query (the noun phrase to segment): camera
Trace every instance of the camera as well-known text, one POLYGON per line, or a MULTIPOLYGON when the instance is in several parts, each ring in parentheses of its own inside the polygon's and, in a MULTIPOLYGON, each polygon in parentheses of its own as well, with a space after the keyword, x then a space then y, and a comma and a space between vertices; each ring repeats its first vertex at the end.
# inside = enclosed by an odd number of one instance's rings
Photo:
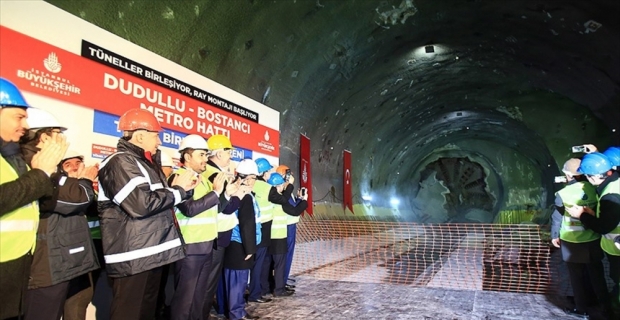
POLYGON ((566 176, 557 176, 554 178, 554 182, 557 183, 566 183, 568 182, 566 176))
POLYGON ((582 145, 580 146, 573 146, 571 149, 573 153, 582 153, 586 152, 586 147, 582 145))

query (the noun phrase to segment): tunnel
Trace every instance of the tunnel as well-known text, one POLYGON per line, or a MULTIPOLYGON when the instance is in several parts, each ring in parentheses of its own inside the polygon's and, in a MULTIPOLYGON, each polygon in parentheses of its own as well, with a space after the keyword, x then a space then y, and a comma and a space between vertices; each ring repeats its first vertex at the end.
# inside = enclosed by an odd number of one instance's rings
POLYGON ((383 283, 471 289, 541 293, 563 288, 559 257, 543 240, 558 184, 553 182, 566 160, 575 156, 570 147, 594 143, 601 151, 620 142, 620 0, 533 0, 511 1, 466 0, 233 0, 227 1, 205 0, 120 0, 100 1, 46 0, 53 5, 280 112, 280 162, 298 173, 300 133, 311 139, 314 218, 302 218, 300 234, 301 254, 315 255, 295 264, 297 274, 332 280, 368 280, 369 273, 383 283), (352 187, 354 214, 343 208, 343 150, 352 151, 352 187), (470 283, 447 279, 439 266, 458 265, 456 276, 469 279, 471 269, 481 270, 470 283), (471 252, 478 261, 467 267, 471 252), (523 287, 509 280, 525 278, 523 287))
MULTIPOLYGON (((342 199, 342 149, 352 151, 353 200, 364 216, 402 221, 432 222, 459 221, 491 221, 503 210, 518 208, 548 208, 555 192, 553 181, 573 145, 591 143, 602 148, 619 143, 620 101, 620 45, 617 1, 515 1, 507 3, 476 0, 450 1, 318 1, 302 0, 280 1, 239 0, 231 1, 74 1, 50 0, 52 4, 281 112, 281 162, 297 171, 299 163, 299 132, 307 135, 312 141, 311 153, 315 199, 342 199), (478 195, 493 203, 471 208, 476 219, 456 219, 445 216, 459 196, 454 191, 466 186, 447 179, 470 179, 455 176, 463 163, 474 164, 484 190, 478 195), (435 162, 445 171, 434 170, 444 178, 428 176, 435 162), (447 188, 452 196, 437 196, 447 188), (396 211, 389 200, 398 199, 396 211), (439 201, 430 212, 427 204, 439 201)), ((341 211, 316 201, 317 211, 340 216, 341 211)))

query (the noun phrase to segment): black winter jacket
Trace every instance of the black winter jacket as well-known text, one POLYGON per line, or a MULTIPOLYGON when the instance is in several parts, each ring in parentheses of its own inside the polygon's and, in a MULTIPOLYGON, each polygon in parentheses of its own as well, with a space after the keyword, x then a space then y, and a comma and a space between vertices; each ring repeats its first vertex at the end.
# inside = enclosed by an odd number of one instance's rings
POLYGON ((70 178, 64 175, 58 174, 52 177, 57 185, 53 199, 47 199, 41 208, 47 207, 47 211, 40 210, 40 221, 37 233, 37 243, 32 262, 29 285, 29 289, 54 285, 77 277, 99 268, 95 250, 90 234, 88 223, 85 217, 85 210, 94 199, 94 192, 91 180, 70 178))
POLYGON ((160 150, 152 157, 152 161, 148 159, 143 149, 125 140, 119 139, 116 153, 109 156, 102 162, 99 172, 99 184, 98 207, 106 269, 110 277, 122 277, 136 274, 169 264, 185 257, 183 243, 172 208, 191 196, 193 192, 186 192, 179 186, 169 187, 161 168, 160 150))
MULTIPOLYGON (((99 268, 99 265, 90 235, 88 224, 84 215, 85 210, 94 199, 94 192, 91 180, 70 178, 59 167, 57 172, 50 177, 55 189, 52 194, 39 199, 40 220, 37 232, 37 241, 30 272, 28 288, 32 289, 51 286, 74 278, 99 268)), ((21 146, 23 157, 30 164, 32 158, 39 150, 35 145, 35 140, 21 146)))

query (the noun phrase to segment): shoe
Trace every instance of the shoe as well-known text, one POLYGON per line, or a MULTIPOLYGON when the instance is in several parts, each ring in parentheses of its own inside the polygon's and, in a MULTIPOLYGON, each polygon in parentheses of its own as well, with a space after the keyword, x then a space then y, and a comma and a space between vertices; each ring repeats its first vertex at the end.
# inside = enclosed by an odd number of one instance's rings
POLYGON ((579 310, 575 308, 576 309, 565 309, 564 311, 568 314, 573 316, 578 317, 582 319, 590 319, 588 314, 587 312, 579 311, 579 310))
POLYGON ((274 297, 289 297, 291 296, 296 292, 292 291, 287 291, 285 290, 284 292, 280 294, 275 294, 274 292, 274 297))
POLYGON ((259 303, 268 303, 272 301, 272 299, 268 298, 261 297, 261 298, 254 300, 248 300, 248 302, 259 303))
POLYGON ((295 293, 295 289, 290 289, 286 287, 285 287, 284 291, 287 292, 295 293))
POLYGON ((297 287, 294 285, 287 285, 289 284, 285 285, 285 288, 288 289, 293 289, 297 287))
POLYGON ((259 316, 255 316, 248 314, 247 314, 243 317, 239 319, 242 320, 255 320, 260 318, 259 316))

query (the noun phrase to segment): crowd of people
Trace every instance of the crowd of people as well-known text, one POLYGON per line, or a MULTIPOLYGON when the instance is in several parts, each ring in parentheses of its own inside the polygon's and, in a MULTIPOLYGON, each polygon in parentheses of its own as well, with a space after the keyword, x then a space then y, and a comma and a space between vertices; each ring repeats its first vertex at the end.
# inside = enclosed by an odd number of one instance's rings
POLYGON ((227 136, 213 135, 206 140, 198 135, 187 135, 179 145, 180 163, 176 169, 170 156, 159 149, 161 126, 154 115, 143 109, 130 109, 119 118, 118 129, 122 134, 115 152, 96 165, 85 166, 84 155, 70 149, 63 132, 68 129, 53 115, 28 104, 18 88, 8 80, 0 78, 0 289, 0 319, 53 320, 84 320, 98 280, 105 273, 112 292, 110 318, 114 320, 154 319, 167 309, 170 319, 259 319, 246 311, 246 303, 270 303, 275 298, 291 297, 296 292, 290 274, 295 245, 296 225, 308 205, 306 192, 302 187, 295 192, 292 171, 285 165, 276 166, 264 158, 242 160, 235 166, 231 165, 233 145, 227 136), (165 285, 169 276, 173 278, 172 296, 166 296, 165 285))
POLYGON ((551 237, 553 245, 561 250, 563 260, 566 264, 571 285, 573 290, 574 306, 566 310, 568 314, 584 318, 588 318, 592 310, 599 308, 607 319, 617 319, 620 314, 620 187, 619 173, 620 165, 620 147, 611 147, 601 153, 592 145, 587 145, 582 148, 586 153, 582 158, 570 158, 561 169, 565 175, 566 186, 556 193, 555 209, 552 215, 551 237), (607 285, 603 260, 605 256, 609 262, 608 275, 614 285, 610 291, 607 285))
MULTIPOLYGON (((83 154, 70 150, 63 132, 68 129, 51 113, 30 106, 13 83, 0 77, 0 289, 0 319, 53 320, 84 320, 96 285, 105 270, 112 293, 110 316, 113 320, 154 319, 164 312, 173 320, 222 319, 259 319, 246 311, 246 303, 271 303, 273 299, 295 295, 295 285, 289 282, 299 216, 308 207, 307 192, 302 188, 295 192, 293 175, 286 165, 276 167, 265 158, 245 159, 231 167, 232 143, 227 136, 213 135, 207 139, 191 133, 180 142, 178 168, 169 155, 159 149, 161 125, 152 113, 141 109, 130 109, 119 118, 118 129, 122 134, 115 152, 96 165, 85 166, 83 154), (165 286, 169 276, 173 278, 172 296, 166 296, 165 286)), ((560 249, 567 266, 574 295, 574 307, 567 313, 586 317, 593 306, 599 305, 611 320, 620 303, 620 147, 611 147, 600 154, 593 145, 586 145, 584 157, 569 159, 563 166, 566 184, 556 195, 555 210, 552 216, 552 244, 560 249), (608 274, 615 286, 608 290, 603 262, 605 256, 609 263, 608 274)))

